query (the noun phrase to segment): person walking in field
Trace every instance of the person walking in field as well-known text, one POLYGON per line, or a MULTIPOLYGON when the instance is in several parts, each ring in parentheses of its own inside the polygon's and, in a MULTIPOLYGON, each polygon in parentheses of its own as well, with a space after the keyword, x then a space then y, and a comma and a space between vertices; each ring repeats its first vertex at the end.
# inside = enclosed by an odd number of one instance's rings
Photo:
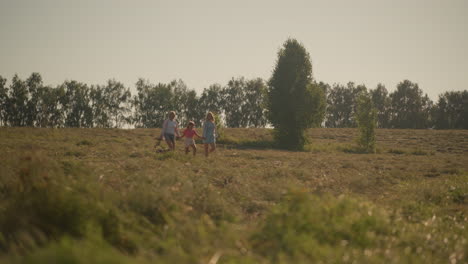
POLYGON ((190 146, 192 148, 193 152, 193 156, 195 156, 197 151, 196 144, 194 138, 194 136, 204 139, 205 138, 199 135, 198 134, 194 128, 195 127, 195 123, 192 121, 191 120, 188 124, 188 125, 179 138, 185 137, 185 153, 188 154, 190 150, 190 146))
POLYGON ((205 156, 208 157, 209 153, 210 153, 216 150, 215 139, 216 133, 215 135, 216 126, 214 120, 214 116, 212 112, 208 112, 206 116, 206 119, 203 125, 203 133, 202 135, 204 139, 203 141, 205 150, 205 156))
POLYGON ((175 149, 175 135, 179 136, 178 125, 177 121, 175 121, 175 119, 176 115, 174 111, 170 111, 168 115, 168 119, 164 121, 163 126, 161 133, 160 139, 165 139, 166 142, 170 150, 174 151, 175 149))

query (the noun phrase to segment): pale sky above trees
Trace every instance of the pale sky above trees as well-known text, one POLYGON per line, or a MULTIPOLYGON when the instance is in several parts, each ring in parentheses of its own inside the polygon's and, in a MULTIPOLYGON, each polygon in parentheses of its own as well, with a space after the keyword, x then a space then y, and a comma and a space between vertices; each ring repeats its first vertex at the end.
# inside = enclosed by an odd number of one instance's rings
POLYGON ((443 91, 468 89, 468 1, 462 0, 332 0, 276 1, 262 0, 214 1, 98 0, 0 0, 0 74, 10 80, 15 73, 26 79, 32 72, 38 72, 43 76, 45 84, 57 85, 65 80, 73 79, 90 84, 103 84, 111 77, 134 89, 139 76, 154 82, 168 82, 179 77, 192 89, 199 91, 214 83, 227 84, 231 77, 262 78, 270 78, 277 57, 277 52, 287 38, 291 37, 300 41, 311 55, 314 79, 332 84, 354 82, 374 89, 380 81, 391 91, 395 90, 397 83, 407 79, 417 83, 433 100, 443 91))

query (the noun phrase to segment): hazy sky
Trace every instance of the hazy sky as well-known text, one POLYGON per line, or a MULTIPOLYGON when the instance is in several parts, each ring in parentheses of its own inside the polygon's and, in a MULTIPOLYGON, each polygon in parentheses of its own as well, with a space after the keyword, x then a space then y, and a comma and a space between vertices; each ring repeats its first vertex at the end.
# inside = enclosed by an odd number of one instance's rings
POLYGON ((226 84, 230 78, 239 76, 269 78, 275 63, 278 50, 288 37, 296 38, 305 46, 312 58, 313 74, 317 80, 332 83, 345 83, 352 81, 373 88, 381 81, 392 92, 397 83, 405 79, 416 82, 433 100, 443 91, 468 89, 468 0, 333 0, 283 1, 261 0, 212 1, 198 0, 185 1, 93 0, 0 0, 0 75, 10 80, 15 72, 25 79, 32 72, 40 72, 46 84, 56 85, 72 78, 89 84, 103 84, 111 77, 133 88, 138 78, 142 77, 154 83, 180 78, 191 88, 199 91, 213 83, 226 84))

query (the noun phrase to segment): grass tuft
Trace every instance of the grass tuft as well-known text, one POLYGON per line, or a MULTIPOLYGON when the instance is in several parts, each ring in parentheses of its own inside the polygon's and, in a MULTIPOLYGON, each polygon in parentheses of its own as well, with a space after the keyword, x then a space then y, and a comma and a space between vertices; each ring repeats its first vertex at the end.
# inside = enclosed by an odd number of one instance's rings
POLYGON ((395 154, 399 155, 406 154, 406 151, 401 149, 396 149, 392 148, 388 150, 388 153, 395 154))
POLYGON ((88 140, 82 140, 76 143, 78 144, 75 145, 80 146, 90 146, 94 144, 90 141, 88 140))

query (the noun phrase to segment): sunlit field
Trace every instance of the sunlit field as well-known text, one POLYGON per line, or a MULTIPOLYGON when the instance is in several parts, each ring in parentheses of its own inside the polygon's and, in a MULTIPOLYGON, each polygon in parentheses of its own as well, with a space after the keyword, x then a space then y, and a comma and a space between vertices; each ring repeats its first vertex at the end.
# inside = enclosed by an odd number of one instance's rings
POLYGON ((0 128, 0 263, 284 263, 468 263, 468 130, 377 130, 377 153, 365 154, 355 150, 357 129, 312 129, 307 132, 309 141, 305 151, 286 151, 275 148, 270 129, 224 129, 218 141, 217 150, 206 159, 203 154, 203 146, 198 142, 198 156, 184 155, 183 140, 177 141, 176 152, 157 152, 166 146, 154 147, 159 129, 68 129, 0 128))

